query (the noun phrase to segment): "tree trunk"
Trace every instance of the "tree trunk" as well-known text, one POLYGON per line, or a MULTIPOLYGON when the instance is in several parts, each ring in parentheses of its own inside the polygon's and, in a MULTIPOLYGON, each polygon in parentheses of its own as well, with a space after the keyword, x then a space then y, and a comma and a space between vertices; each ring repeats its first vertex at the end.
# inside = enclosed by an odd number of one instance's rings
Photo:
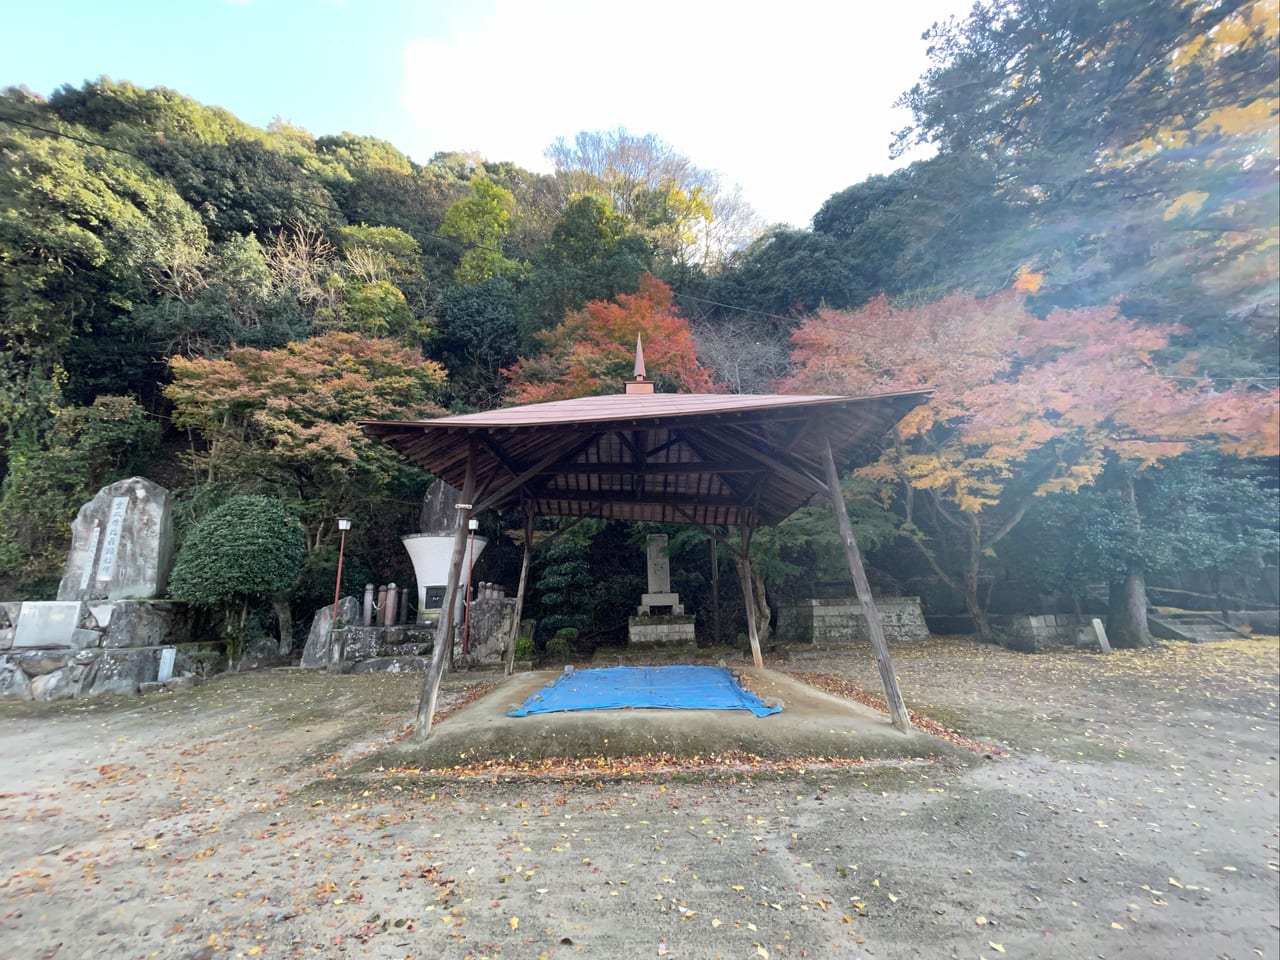
POLYGON ((973 620, 978 641, 984 643, 991 643, 994 639, 985 604, 981 601, 978 590, 982 548, 979 529, 975 521, 971 523, 970 536, 970 551, 963 578, 963 599, 966 610, 973 620))
POLYGON ((1129 564, 1123 580, 1111 583, 1109 591, 1109 611, 1106 629, 1109 641, 1113 647, 1130 648, 1150 648, 1153 644, 1147 617, 1147 598, 1145 584, 1145 571, 1141 561, 1134 561, 1129 564))
POLYGON ((293 629, 291 613, 291 606, 287 598, 272 598, 273 609, 278 618, 280 635, 278 652, 282 656, 289 656, 292 650, 293 634, 293 629))
POLYGON ((1144 564, 1141 558, 1141 516, 1138 510, 1133 474, 1126 468, 1123 474, 1123 490, 1127 508, 1138 532, 1132 547, 1135 557, 1128 562, 1123 580, 1110 583, 1108 621, 1106 626, 1109 642, 1113 647, 1130 648, 1150 648, 1153 644, 1147 617, 1147 601, 1144 564))

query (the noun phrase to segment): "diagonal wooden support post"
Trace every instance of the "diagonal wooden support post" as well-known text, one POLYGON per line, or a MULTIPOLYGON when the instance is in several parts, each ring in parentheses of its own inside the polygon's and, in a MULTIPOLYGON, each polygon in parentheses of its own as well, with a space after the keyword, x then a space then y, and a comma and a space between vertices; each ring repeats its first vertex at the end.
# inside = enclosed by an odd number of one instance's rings
POLYGON ((825 450, 826 485, 859 602, 868 625, 872 648, 879 672, 893 725, 904 733, 911 731, 909 715, 897 683, 896 675, 888 649, 881 618, 873 600, 869 583, 843 498, 831 446, 828 440, 825 450))
POLYGON ((474 439, 469 446, 461 501, 458 505, 452 556, 441 613, 434 638, 431 664, 424 681, 415 724, 414 739, 425 740, 430 733, 441 680, 448 659, 452 654, 453 613, 459 585, 468 530, 468 523, 473 511, 473 500, 476 490, 476 444, 474 439))
POLYGON ((504 675, 509 676, 513 673, 515 649, 519 639, 521 621, 533 546, 533 509, 531 504, 526 503, 524 511, 524 547, 514 614, 514 621, 509 639, 505 662, 504 675))
POLYGON ((754 665, 761 668, 763 664, 757 627, 750 558, 750 543, 753 530, 749 522, 741 527, 741 550, 738 566, 742 592, 744 600, 749 639, 754 665))

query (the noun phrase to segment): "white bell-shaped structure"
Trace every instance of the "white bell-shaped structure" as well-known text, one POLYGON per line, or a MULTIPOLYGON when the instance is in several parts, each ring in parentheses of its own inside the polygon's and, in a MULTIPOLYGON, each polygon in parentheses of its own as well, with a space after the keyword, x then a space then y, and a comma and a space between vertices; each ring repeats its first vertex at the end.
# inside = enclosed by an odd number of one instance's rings
MULTIPOLYGON (((418 623, 439 618, 447 581, 455 536, 419 533, 402 536, 402 541, 410 555, 414 568, 418 591, 418 623)), ((475 536, 468 538, 464 553, 460 586, 454 606, 454 624, 461 622, 464 602, 469 590, 471 569, 487 544, 487 537, 475 536)))

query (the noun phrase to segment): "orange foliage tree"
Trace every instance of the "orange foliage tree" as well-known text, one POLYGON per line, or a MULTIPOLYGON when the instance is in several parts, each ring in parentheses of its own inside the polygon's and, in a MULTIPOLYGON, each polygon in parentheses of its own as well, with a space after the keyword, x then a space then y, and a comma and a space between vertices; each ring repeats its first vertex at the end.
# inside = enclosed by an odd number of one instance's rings
MULTIPOLYGON (((1159 373, 1152 358, 1167 345, 1176 328, 1133 322, 1109 306, 1056 310, 1042 320, 1028 311, 1021 293, 1010 291, 982 299, 959 293, 927 305, 898 309, 882 298, 854 311, 821 311, 805 320, 793 335, 795 372, 784 388, 806 392, 859 394, 933 387, 933 399, 904 417, 876 461, 859 471, 900 496, 906 518, 900 530, 917 547, 938 576, 960 594, 982 637, 992 636, 979 586, 983 562, 1021 519, 1035 498, 1092 484, 1110 459, 1140 470, 1202 443, 1239 456, 1277 453, 1277 390, 1218 389, 1191 376, 1159 373), (941 536, 960 544, 953 557, 938 548, 941 536)), ((1144 614, 1136 643, 1148 642, 1144 614)), ((1145 585, 1135 581, 1129 589, 1140 590, 1145 604, 1145 585)))
POLYGON ((642 338, 649 378, 655 381, 660 392, 709 392, 715 389, 711 376, 698 363, 693 339, 687 320, 674 308, 672 289, 651 274, 643 274, 635 294, 619 294, 614 301, 600 300, 588 302, 582 310, 568 313, 558 325, 537 335, 543 350, 533 358, 522 358, 505 372, 510 381, 510 398, 517 403, 532 403, 622 392, 625 381, 633 375, 637 334, 642 338))
POLYGON ((174 425, 200 433, 208 445, 193 458, 208 479, 242 490, 267 490, 293 502, 308 524, 308 547, 315 551, 331 530, 333 517, 350 514, 355 506, 385 486, 401 465, 389 448, 364 436, 357 423, 361 419, 429 417, 444 413, 435 402, 446 382, 445 370, 416 351, 387 340, 362 338, 346 332, 334 332, 272 350, 244 348, 229 351, 223 359, 171 359, 172 383, 164 392, 174 405, 174 425))

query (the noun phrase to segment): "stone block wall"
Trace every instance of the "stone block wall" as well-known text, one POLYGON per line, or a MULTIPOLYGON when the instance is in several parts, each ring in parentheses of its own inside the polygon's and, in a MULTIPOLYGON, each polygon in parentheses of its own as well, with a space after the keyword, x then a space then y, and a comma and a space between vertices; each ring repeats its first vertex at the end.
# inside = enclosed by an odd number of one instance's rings
POLYGON ((1037 652, 1052 643, 1066 640, 1078 644, 1095 644, 1096 640, 1087 626, 1079 623, 1073 614, 1048 614, 1033 616, 1004 616, 991 618, 993 627, 1000 632, 1006 645, 1014 649, 1030 652, 1037 652), (1088 630, 1087 637, 1081 633, 1088 630))
MULTIPOLYGON (((775 636, 782 641, 820 646, 842 646, 870 643, 869 630, 860 605, 855 597, 838 598, 816 598, 779 606, 775 636)), ((926 639, 929 634, 918 597, 887 597, 874 600, 888 640, 909 641, 926 639)))
POLYGON ((511 635, 515 613, 515 599, 483 594, 471 604, 467 643, 470 665, 503 663, 507 644, 511 635))

